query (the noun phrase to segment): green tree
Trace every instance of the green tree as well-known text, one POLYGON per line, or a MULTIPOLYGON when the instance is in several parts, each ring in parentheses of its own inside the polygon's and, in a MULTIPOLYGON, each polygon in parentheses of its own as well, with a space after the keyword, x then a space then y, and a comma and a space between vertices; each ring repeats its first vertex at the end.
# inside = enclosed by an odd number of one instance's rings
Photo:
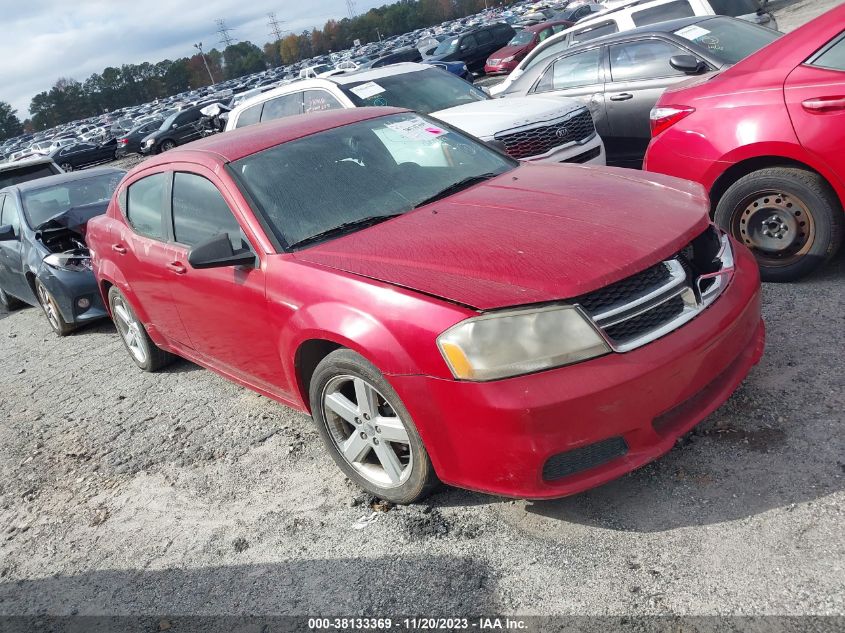
POLYGON ((267 68, 263 52, 253 43, 245 41, 228 46, 223 52, 224 64, 224 70, 226 78, 230 79, 239 77, 261 71, 267 68))
POLYGON ((23 125, 16 115, 16 112, 10 104, 0 101, 0 142, 7 140, 7 139, 21 135, 24 131, 23 125))

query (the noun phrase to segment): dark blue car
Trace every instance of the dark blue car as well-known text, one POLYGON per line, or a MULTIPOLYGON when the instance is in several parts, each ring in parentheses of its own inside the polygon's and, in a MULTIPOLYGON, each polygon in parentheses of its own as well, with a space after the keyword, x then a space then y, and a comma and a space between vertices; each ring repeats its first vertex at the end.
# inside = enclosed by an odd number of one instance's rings
POLYGON ((41 307, 54 331, 61 336, 71 333, 78 325, 107 316, 91 269, 90 254, 85 242, 85 233, 88 220, 105 212, 113 193, 125 172, 111 168, 100 168, 73 173, 50 176, 0 189, 0 305, 10 310, 23 303, 41 307))

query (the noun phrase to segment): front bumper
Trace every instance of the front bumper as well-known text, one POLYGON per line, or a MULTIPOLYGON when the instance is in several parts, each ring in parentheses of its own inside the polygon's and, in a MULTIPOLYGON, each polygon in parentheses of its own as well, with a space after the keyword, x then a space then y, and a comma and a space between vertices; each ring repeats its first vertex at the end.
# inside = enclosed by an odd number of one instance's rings
POLYGON ((93 272, 78 272, 59 270, 44 266, 37 278, 43 283, 55 300, 63 319, 68 323, 82 323, 108 317, 93 272), (87 308, 80 307, 78 302, 82 299, 87 299, 89 303, 87 308))
POLYGON ((484 68, 485 75, 502 75, 510 73, 516 67, 519 62, 519 60, 511 62, 504 62, 494 65, 486 64, 484 68))
POLYGON ((669 451, 679 437, 721 405, 763 355, 764 329, 760 314, 760 285, 756 262, 747 250, 735 244, 736 273, 721 297, 691 322, 652 343, 625 354, 612 354, 579 364, 520 377, 486 383, 472 383, 421 376, 389 376, 390 381, 413 417, 440 477, 445 483, 491 493, 522 498, 553 498, 574 494, 614 479, 649 462, 669 451), (552 457, 608 441, 624 440, 625 453, 561 478, 544 478, 543 472, 552 457))

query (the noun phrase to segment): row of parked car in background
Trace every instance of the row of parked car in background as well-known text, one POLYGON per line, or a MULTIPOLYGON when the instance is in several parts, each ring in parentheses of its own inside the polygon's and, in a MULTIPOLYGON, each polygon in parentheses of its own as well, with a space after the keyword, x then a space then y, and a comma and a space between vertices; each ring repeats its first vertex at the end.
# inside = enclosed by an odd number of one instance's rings
MULTIPOLYGON (((41 307, 52 329, 61 336, 94 319, 111 316, 130 357, 142 369, 156 372, 179 355, 298 410, 310 413, 338 468, 367 491, 397 503, 415 502, 440 482, 506 495, 544 499, 574 493, 619 476, 661 455, 731 394, 763 352, 760 279, 791 282, 832 257, 843 240, 845 188, 845 4, 785 36, 769 20, 695 12, 574 42, 565 28, 536 45, 526 60, 554 38, 565 44, 527 66, 498 99, 445 69, 413 62, 305 76, 229 104, 199 99, 137 142, 139 151, 156 155, 131 170, 96 168, 68 174, 48 158, 0 165, 0 304, 11 310, 23 302, 41 307), (215 135, 198 130, 177 139, 184 120, 206 119, 215 135), (601 166, 605 161, 638 164, 645 157, 643 172, 601 166)), ((622 17, 667 6, 675 13, 686 0, 647 0, 590 10, 587 18, 624 23, 622 17)))

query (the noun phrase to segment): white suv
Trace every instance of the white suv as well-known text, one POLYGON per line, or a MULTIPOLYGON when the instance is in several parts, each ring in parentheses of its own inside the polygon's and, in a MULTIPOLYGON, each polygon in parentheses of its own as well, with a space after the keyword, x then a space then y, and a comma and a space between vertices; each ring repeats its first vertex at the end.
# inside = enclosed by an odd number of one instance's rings
POLYGON ((550 56, 564 51, 571 46, 600 37, 674 19, 697 16, 723 15, 745 19, 777 30, 776 18, 763 10, 761 0, 617 0, 606 3, 607 9, 580 21, 573 26, 549 37, 528 54, 504 81, 490 88, 490 94, 500 95, 521 75, 538 62, 550 56))
POLYGON ((417 63, 403 63, 319 79, 299 80, 249 99, 229 112, 226 131, 281 117, 332 109, 374 106, 394 106, 429 115, 487 142, 494 144, 514 158, 531 161, 606 164, 604 145, 596 130, 591 114, 584 105, 574 99, 541 97, 494 99, 471 84, 439 68, 417 63))

